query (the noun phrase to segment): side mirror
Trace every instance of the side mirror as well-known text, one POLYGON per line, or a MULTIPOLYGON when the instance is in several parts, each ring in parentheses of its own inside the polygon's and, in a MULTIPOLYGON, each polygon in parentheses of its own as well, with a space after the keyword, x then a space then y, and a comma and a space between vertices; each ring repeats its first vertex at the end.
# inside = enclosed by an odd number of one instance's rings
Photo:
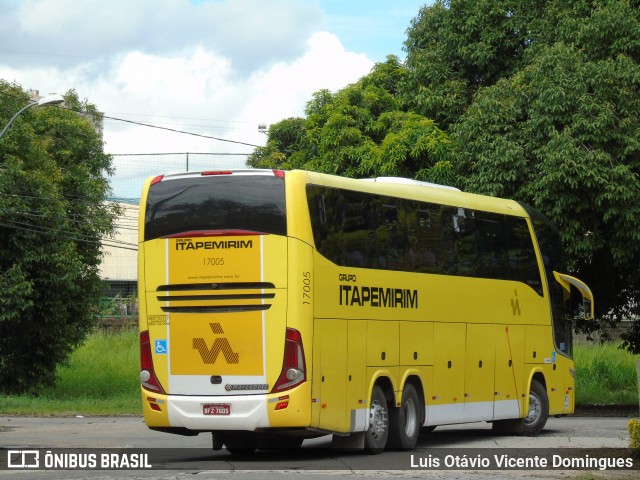
POLYGON ((564 289, 570 298, 572 287, 577 290, 582 297, 582 315, 585 320, 592 320, 594 317, 594 306, 593 295, 589 287, 585 283, 578 279, 569 275, 560 273, 553 271, 556 280, 564 289))

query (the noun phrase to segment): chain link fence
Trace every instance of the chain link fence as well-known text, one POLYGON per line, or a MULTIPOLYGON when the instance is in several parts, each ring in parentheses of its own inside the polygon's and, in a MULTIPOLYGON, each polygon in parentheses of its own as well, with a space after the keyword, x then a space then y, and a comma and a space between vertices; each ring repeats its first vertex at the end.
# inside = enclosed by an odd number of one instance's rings
POLYGON ((211 170, 216 169, 239 169, 246 168, 246 161, 249 153, 187 153, 133 154, 112 154, 113 159, 114 173, 110 178, 110 182, 114 199, 128 201, 127 203, 138 203, 141 193, 142 186, 146 178, 157 175, 177 172, 211 170))

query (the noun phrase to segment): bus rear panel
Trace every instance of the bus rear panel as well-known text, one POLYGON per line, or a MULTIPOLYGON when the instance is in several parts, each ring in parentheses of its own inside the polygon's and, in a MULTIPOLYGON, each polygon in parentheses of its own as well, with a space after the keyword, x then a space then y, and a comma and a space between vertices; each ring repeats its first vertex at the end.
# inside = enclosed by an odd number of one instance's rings
POLYGON ((271 172, 205 172, 201 173, 157 177, 149 182, 141 231, 139 276, 140 280, 142 393, 145 422, 149 427, 176 433, 207 431, 254 431, 282 426, 308 426, 308 389, 302 336, 299 330, 287 325, 288 245, 284 178, 271 172))

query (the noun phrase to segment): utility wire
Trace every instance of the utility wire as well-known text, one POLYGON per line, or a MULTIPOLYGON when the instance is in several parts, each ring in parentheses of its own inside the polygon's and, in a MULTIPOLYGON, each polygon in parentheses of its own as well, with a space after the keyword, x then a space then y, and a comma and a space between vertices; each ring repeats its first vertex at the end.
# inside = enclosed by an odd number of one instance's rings
MULTIPOLYGON (((0 214, 17 215, 35 219, 61 221, 66 221, 74 225, 89 225, 97 229, 106 225, 103 223, 96 223, 90 215, 83 215, 79 214, 69 215, 62 213, 53 213, 40 211, 36 210, 32 211, 0 209, 0 214)), ((121 230, 137 231, 137 219, 133 217, 116 217, 114 220, 114 227, 121 230)))
MULTIPOLYGON (((30 223, 21 222, 15 220, 5 219, 5 221, 15 225, 37 229, 44 231, 65 234, 67 238, 75 240, 83 240, 90 241, 96 243, 100 243, 95 241, 93 236, 87 234, 85 235, 79 232, 60 229, 55 228, 42 225, 34 225, 30 223)), ((136 244, 110 238, 105 240, 109 242, 116 244, 122 244, 132 246, 136 244)))
POLYGON ((8 223, 0 222, 0 225, 12 229, 48 235, 58 236, 63 233, 65 234, 64 239, 71 240, 96 245, 105 246, 118 249, 123 249, 137 251, 137 246, 131 243, 114 240, 106 240, 96 241, 85 238, 72 236, 69 232, 57 231, 54 229, 26 224, 19 222, 12 222, 8 223))
POLYGON ((221 138, 207 135, 184 131, 171 128, 158 126, 135 121, 118 118, 102 115, 103 118, 124 122, 132 124, 169 131, 176 133, 184 134, 225 142, 243 145, 258 148, 262 148, 261 146, 244 142, 226 139, 221 138))
MULTIPOLYGON (((256 148, 262 148, 261 146, 249 143, 201 134, 155 125, 109 116, 99 112, 97 114, 100 118, 123 122, 167 131, 215 140, 230 143, 248 146, 256 148)), ((59 108, 81 114, 92 115, 87 112, 79 112, 63 106, 59 108)), ((21 98, 21 97, 5 92, 0 92, 0 94, 16 98, 21 98)))

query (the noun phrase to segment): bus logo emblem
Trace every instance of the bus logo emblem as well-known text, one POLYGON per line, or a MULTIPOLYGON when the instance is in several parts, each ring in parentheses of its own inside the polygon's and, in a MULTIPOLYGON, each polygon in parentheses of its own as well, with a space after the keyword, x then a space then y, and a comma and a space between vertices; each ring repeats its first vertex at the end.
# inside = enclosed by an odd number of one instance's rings
MULTIPOLYGON (((239 364, 239 353, 234 352, 227 338, 221 337, 217 337, 214 341, 210 349, 203 338, 193 338, 193 349, 198 350, 202 359, 205 364, 213 364, 216 362, 218 355, 222 352, 225 359, 228 364, 239 364)), ((224 334, 224 331, 219 323, 210 323, 209 325, 213 334, 216 335, 224 334)))
POLYGON ((514 316, 521 316, 521 311, 518 297, 517 290, 513 290, 516 298, 512 299, 511 300, 511 304, 513 315, 514 316))

